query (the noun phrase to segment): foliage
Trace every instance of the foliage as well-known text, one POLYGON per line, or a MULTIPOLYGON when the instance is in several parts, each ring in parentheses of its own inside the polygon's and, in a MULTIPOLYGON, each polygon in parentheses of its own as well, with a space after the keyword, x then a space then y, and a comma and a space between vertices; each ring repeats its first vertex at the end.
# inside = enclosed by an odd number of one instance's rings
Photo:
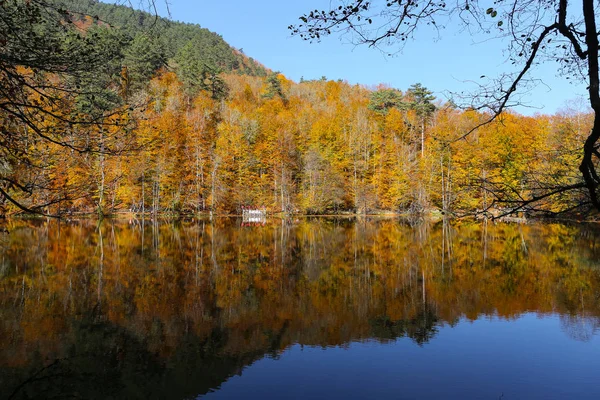
POLYGON ((582 109, 554 116, 525 117, 506 111, 472 135, 457 141, 467 129, 489 120, 491 114, 473 109, 464 111, 440 102, 421 83, 404 90, 381 87, 374 91, 339 81, 313 80, 296 84, 277 72, 264 77, 241 75, 222 62, 221 53, 208 51, 207 33, 194 26, 152 24, 139 12, 92 1, 78 5, 86 10, 106 13, 97 18, 33 1, 12 0, 2 3, 6 18, 0 28, 8 34, 2 61, 3 101, 1 108, 3 163, 0 177, 3 200, 2 214, 33 210, 58 215, 97 211, 100 216, 116 212, 162 213, 235 212, 246 206, 265 207, 269 212, 297 213, 417 213, 437 211, 461 215, 483 211, 498 216, 516 208, 525 213, 551 215, 564 211, 585 212, 586 198, 579 192, 564 193, 562 187, 581 187, 581 181, 569 171, 568 164, 582 161, 575 148, 592 124, 592 115, 582 109), (107 25, 102 18, 126 21, 109 13, 127 11, 141 17, 120 28, 107 25), (177 51, 167 43, 172 29, 181 29, 177 51), (530 197, 539 201, 522 205, 530 197), (25 26, 17 36, 14 27, 25 26))
POLYGON ((402 103, 402 94, 400 91, 393 89, 380 89, 372 93, 370 97, 370 101, 368 107, 371 110, 381 113, 386 114, 391 108, 395 107, 399 107, 402 103))
MULTIPOLYGON (((369 108, 377 92, 340 82, 313 81, 296 84, 279 75, 269 79, 234 75, 214 75, 215 85, 208 78, 198 81, 194 95, 175 72, 162 72, 148 86, 145 111, 134 113, 137 123, 126 130, 127 134, 114 144, 139 150, 116 157, 46 155, 46 159, 57 167, 51 171, 81 189, 86 196, 48 209, 56 213, 77 213, 102 208, 107 211, 162 212, 188 213, 205 211, 236 212, 243 206, 263 206, 273 212, 337 213, 406 212, 442 211, 459 215, 483 211, 501 215, 523 198, 537 195, 553 187, 576 184, 579 180, 569 172, 566 163, 577 161, 576 142, 590 125, 590 115, 582 112, 571 112, 555 116, 526 117, 507 113, 497 122, 484 127, 474 136, 448 147, 443 144, 457 137, 464 128, 485 118, 485 114, 442 106, 431 114, 418 114, 418 106, 430 113, 434 106, 428 100, 418 103, 410 89, 385 113, 369 108), (264 97, 271 89, 274 95, 264 97)), ((584 199, 576 192, 559 194, 522 210, 529 213, 583 212, 584 199)), ((110 144, 124 127, 115 126, 108 129, 89 131, 90 136, 110 144)), ((17 199, 26 201, 25 197, 13 192, 17 199)), ((49 190, 58 190, 63 186, 51 186, 49 190)), ((40 188, 39 195, 44 196, 46 191, 40 188)))
POLYGON ((595 115, 594 122, 587 136, 581 139, 582 156, 578 161, 582 182, 556 187, 520 199, 522 208, 569 190, 587 189, 588 201, 600 212, 600 205, 597 190, 600 185, 600 177, 596 170, 600 160, 599 144, 600 136, 600 88, 599 53, 598 5, 595 1, 582 0, 581 12, 577 11, 576 0, 552 0, 540 2, 525 0, 495 1, 491 4, 477 1, 468 2, 442 2, 342 0, 330 3, 330 10, 314 10, 300 16, 301 24, 288 26, 293 34, 310 41, 319 41, 322 37, 338 32, 349 35, 356 44, 365 44, 394 52, 402 49, 408 39, 413 39, 424 26, 432 27, 439 37, 444 25, 457 24, 470 34, 488 38, 493 36, 505 39, 507 58, 517 69, 512 72, 506 72, 482 85, 478 91, 467 98, 467 105, 474 109, 490 111, 488 115, 478 123, 465 129, 461 136, 465 138, 481 127, 501 117, 503 112, 518 104, 518 95, 537 83, 531 67, 543 62, 554 61, 558 64, 558 71, 570 79, 586 82, 589 105, 595 115))
POLYGON ((278 97, 285 100, 285 96, 282 84, 279 78, 279 72, 276 72, 269 75, 266 80, 265 84, 265 90, 262 96, 267 99, 272 99, 278 97))
POLYGON ((416 112, 417 116, 424 120, 429 119, 436 109, 435 105, 432 103, 435 99, 432 92, 427 89, 419 83, 416 83, 407 90, 407 94, 409 98, 408 102, 403 103, 404 107, 414 110, 416 112))
POLYGON ((209 69, 252 75, 265 76, 268 72, 263 66, 228 45, 221 36, 197 25, 171 21, 144 11, 132 9, 123 5, 115 4, 109 4, 96 0, 51 0, 50 4, 57 4, 70 12, 76 21, 85 21, 90 15, 98 24, 108 24, 130 39, 130 44, 124 46, 123 53, 131 53, 131 58, 146 78, 152 74, 147 74, 151 68, 153 73, 162 65, 175 59, 180 52, 187 46, 192 47, 193 61, 199 65, 206 65, 209 69), (140 58, 142 51, 148 51, 145 58, 140 58))
POLYGON ((120 54, 120 36, 101 27, 84 32, 78 29, 65 10, 37 1, 7 0, 0 3, 1 18, 0 23, 1 50, 0 65, 0 143, 3 165, 0 188, 1 199, 0 206, 10 203, 28 212, 42 212, 46 207, 75 198, 81 194, 78 187, 70 183, 63 173, 64 169, 57 168, 56 161, 70 154, 111 153, 128 142, 122 138, 130 119, 117 90, 114 79, 121 67, 115 63, 120 54), (15 194, 19 194, 20 202, 15 199, 15 194))

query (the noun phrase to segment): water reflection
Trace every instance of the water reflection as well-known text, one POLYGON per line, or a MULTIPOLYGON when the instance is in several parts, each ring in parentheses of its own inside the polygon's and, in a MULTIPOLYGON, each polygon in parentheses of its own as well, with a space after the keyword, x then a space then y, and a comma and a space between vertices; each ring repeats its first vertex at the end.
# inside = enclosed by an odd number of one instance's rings
POLYGON ((271 221, 252 227, 230 218, 211 221, 106 221, 100 225, 90 221, 13 221, 0 245, 0 397, 5 398, 58 397, 69 395, 85 398, 187 398, 208 392, 266 355, 277 357, 293 344, 329 347, 369 340, 385 343, 406 337, 423 347, 444 328, 453 327, 462 320, 476 320, 484 316, 512 320, 526 313, 559 315, 561 328, 568 340, 590 341, 600 328, 599 231, 592 226, 551 224, 511 225, 452 222, 424 223, 413 226, 394 220, 308 219, 271 221))

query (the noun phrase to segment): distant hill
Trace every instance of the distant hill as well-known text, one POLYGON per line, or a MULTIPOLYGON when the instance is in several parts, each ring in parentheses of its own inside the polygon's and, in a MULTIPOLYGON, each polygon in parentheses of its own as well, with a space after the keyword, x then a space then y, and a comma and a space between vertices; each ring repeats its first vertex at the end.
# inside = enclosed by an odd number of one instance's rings
POLYGON ((209 69, 255 76, 266 76, 270 71, 258 62, 230 46, 221 36, 198 25, 171 21, 144 11, 135 10, 127 6, 103 3, 97 0, 49 0, 50 3, 69 11, 76 23, 84 27, 92 22, 100 25, 107 24, 118 29, 125 36, 123 54, 127 53, 129 47, 140 41, 139 37, 151 38, 156 52, 160 53, 166 62, 171 66, 175 66, 182 51, 186 51, 186 56, 189 60, 190 53, 196 63, 206 65, 209 69))

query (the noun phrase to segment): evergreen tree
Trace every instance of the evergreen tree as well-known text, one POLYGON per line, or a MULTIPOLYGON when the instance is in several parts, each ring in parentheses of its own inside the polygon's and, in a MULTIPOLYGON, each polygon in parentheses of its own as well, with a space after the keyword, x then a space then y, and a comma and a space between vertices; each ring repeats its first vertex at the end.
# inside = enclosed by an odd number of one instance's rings
POLYGON ((435 105, 431 102, 435 100, 432 92, 427 89, 419 83, 415 83, 407 91, 409 101, 403 102, 402 107, 407 109, 414 110, 419 119, 421 134, 421 156, 424 156, 425 146, 425 127, 436 109, 435 105))
POLYGON ((175 58, 177 69, 177 73, 179 78, 183 84, 185 93, 190 97, 195 96, 201 89, 201 83, 203 79, 203 67, 195 54, 194 44, 190 41, 178 52, 175 58))
POLYGON ((409 101, 405 103, 405 106, 415 111, 419 117, 425 120, 429 119, 436 109, 435 105, 432 102, 436 99, 432 92, 425 88, 420 82, 412 85, 407 91, 407 95, 409 96, 409 101))
POLYGON ((229 94, 229 88, 224 80, 220 76, 220 71, 209 67, 205 67, 202 72, 202 89, 208 91, 210 94, 212 99, 218 101, 223 100, 227 98, 229 94))
POLYGON ((138 33, 133 40, 125 52, 124 65, 127 67, 130 81, 130 86, 135 89, 143 87, 156 72, 160 68, 165 64, 165 56, 161 44, 157 38, 144 33, 138 33))
POLYGON ((278 76, 280 72, 275 72, 267 77, 266 82, 266 89, 262 96, 263 98, 270 99, 277 97, 281 98, 282 100, 286 100, 286 99, 281 82, 278 76))
POLYGON ((402 94, 399 90, 393 89, 382 89, 372 93, 370 97, 370 101, 368 105, 369 109, 382 114, 387 114, 390 109, 396 107, 400 107, 402 103, 402 94))

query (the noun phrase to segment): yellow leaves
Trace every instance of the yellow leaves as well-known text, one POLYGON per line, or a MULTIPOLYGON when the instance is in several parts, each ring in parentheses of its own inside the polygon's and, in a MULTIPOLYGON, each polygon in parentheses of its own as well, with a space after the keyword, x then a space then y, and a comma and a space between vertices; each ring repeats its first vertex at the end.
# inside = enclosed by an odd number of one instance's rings
MULTIPOLYGON (((204 90, 192 99, 186 96, 174 72, 162 71, 150 84, 147 108, 137 113, 118 112, 107 122, 118 122, 118 126, 109 127, 102 133, 113 137, 118 150, 134 146, 140 150, 121 162, 103 159, 105 174, 112 186, 108 190, 121 211, 135 204, 153 204, 161 211, 202 212, 218 207, 220 211, 234 212, 243 204, 262 204, 273 210, 309 212, 336 211, 399 212, 421 209, 427 213, 439 209, 470 212, 488 207, 497 193, 511 200, 538 194, 542 188, 574 184, 578 178, 576 167, 580 159, 579 146, 589 127, 589 115, 578 113, 530 117, 507 113, 460 141, 454 140, 490 116, 473 110, 462 111, 442 106, 426 122, 413 110, 391 105, 385 114, 368 109, 371 90, 338 81, 315 80, 294 83, 280 74, 265 78, 230 75, 222 76, 229 88, 229 97, 216 101, 204 90), (317 154, 320 162, 307 165, 312 153, 317 154)), ((50 160, 50 174, 58 186, 100 179, 100 158, 88 155, 78 158, 64 150, 28 141, 28 146, 50 160)), ((556 196, 540 206, 556 212, 574 205, 581 198, 571 193, 556 196)), ((47 120, 41 126, 57 132, 72 132, 56 121, 47 120)), ((100 130, 93 128, 86 131, 89 139, 98 140, 100 130)), ((80 146, 86 140, 73 130, 71 139, 80 146)), ((90 208, 92 201, 80 201, 80 209, 90 208)), ((88 198, 98 197, 91 188, 88 198)))
POLYGON ((401 111, 396 108, 392 108, 385 116, 385 121, 384 130, 388 136, 397 138, 406 142, 407 138, 408 128, 406 121, 406 119, 401 111))
POLYGON ((325 85, 325 97, 326 101, 331 102, 335 102, 339 101, 341 92, 341 87, 340 83, 333 81, 327 81, 325 85))

